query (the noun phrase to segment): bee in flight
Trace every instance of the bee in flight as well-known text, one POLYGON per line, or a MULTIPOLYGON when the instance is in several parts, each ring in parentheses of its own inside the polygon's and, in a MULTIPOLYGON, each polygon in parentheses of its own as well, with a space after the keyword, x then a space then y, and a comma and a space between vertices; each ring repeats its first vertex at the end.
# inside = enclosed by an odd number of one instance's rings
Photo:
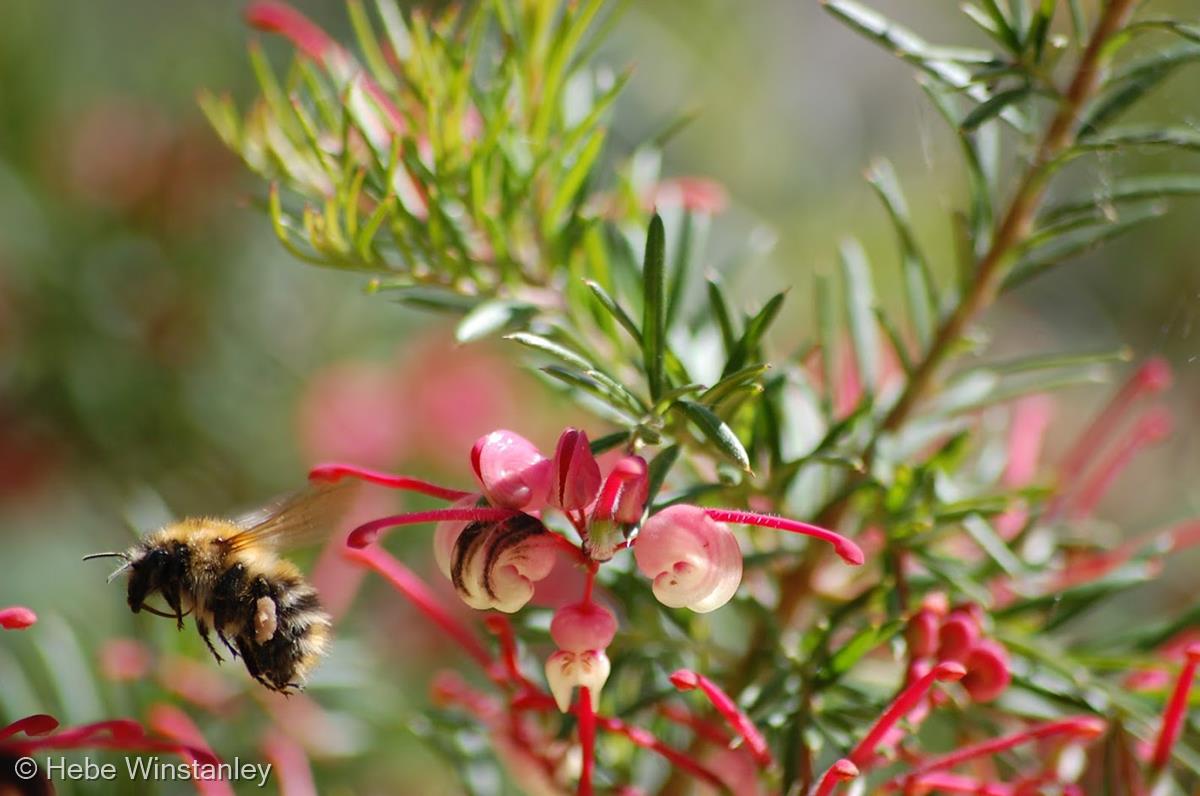
POLYGON ((346 507, 351 482, 314 484, 239 519, 185 518, 147 536, 126 551, 93 554, 84 558, 117 557, 125 561, 109 579, 128 574, 127 601, 134 614, 142 610, 175 620, 182 631, 184 617, 193 613, 197 631, 219 663, 223 660, 210 638, 212 631, 232 656, 241 658, 251 676, 268 689, 286 694, 300 687, 327 647, 332 626, 315 590, 292 563, 278 555, 283 550, 324 536, 346 507), (159 592, 170 612, 145 604, 148 597, 159 592))

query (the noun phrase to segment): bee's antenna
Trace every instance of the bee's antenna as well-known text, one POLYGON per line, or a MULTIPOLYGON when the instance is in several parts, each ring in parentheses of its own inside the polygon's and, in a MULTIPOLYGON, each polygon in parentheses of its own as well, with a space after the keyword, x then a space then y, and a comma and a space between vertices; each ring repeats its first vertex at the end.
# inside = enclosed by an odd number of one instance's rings
POLYGON ((108 552, 95 553, 86 556, 81 559, 85 561, 99 558, 112 557, 122 558, 125 562, 107 578, 106 582, 111 583, 114 579, 131 566, 132 560, 128 554, 124 552, 119 552, 112 551, 108 552))
POLYGON ((124 552, 114 552, 103 552, 86 555, 81 559, 84 561, 107 557, 117 557, 125 559, 127 562, 131 559, 128 554, 124 552))

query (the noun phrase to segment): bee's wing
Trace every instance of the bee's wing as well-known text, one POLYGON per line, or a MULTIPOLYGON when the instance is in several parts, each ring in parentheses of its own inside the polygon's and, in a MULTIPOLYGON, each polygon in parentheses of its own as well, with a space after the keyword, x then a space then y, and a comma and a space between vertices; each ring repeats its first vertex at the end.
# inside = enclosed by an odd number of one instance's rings
POLYGON ((227 540, 233 549, 242 549, 253 546, 265 546, 275 549, 285 549, 321 540, 328 536, 337 520, 344 514, 358 482, 344 480, 337 482, 314 483, 301 490, 282 497, 263 507, 235 520, 243 530, 227 540))

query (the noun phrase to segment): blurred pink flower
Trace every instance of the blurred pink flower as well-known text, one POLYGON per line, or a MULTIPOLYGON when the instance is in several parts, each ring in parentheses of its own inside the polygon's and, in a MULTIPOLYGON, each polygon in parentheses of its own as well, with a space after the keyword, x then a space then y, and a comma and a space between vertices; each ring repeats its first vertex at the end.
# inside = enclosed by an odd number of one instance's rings
POLYGON ((22 606, 13 606, 0 609, 0 628, 12 630, 15 629, 24 629, 29 627, 36 623, 37 617, 35 613, 29 608, 22 606))
POLYGON ((150 649, 142 642, 132 639, 117 638, 108 640, 102 646, 99 655, 101 670, 106 679, 116 682, 138 681, 145 677, 150 671, 154 657, 150 649))
POLYGON ((961 683, 974 702, 990 702, 997 698, 1007 689, 1012 677, 1008 652, 1004 646, 992 639, 982 639, 971 648, 963 661, 967 671, 961 683))
POLYGON ((359 462, 368 467, 387 467, 402 459, 411 447, 410 415, 405 409, 403 382, 394 366, 364 362, 340 362, 323 369, 313 376, 298 408, 299 436, 306 455, 315 459, 342 459, 359 462))
POLYGON ((264 755, 273 767, 273 777, 278 784, 280 796, 317 796, 318 792, 313 776, 308 757, 303 747, 286 734, 272 727, 265 735, 262 745, 264 755))

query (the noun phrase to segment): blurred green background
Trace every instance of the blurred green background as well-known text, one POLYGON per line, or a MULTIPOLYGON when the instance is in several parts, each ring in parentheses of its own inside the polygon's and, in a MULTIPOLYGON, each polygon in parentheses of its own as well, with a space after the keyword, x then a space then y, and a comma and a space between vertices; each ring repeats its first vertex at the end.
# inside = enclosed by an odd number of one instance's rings
MULTIPOLYGON (((453 348, 447 322, 363 293, 361 279, 296 264, 277 245, 265 216, 249 205, 263 190, 210 133, 193 100, 198 88, 228 89, 243 102, 253 94, 240 2, 10 2, 0 9, 0 605, 28 604, 42 619, 30 632, 0 634, 0 721, 44 710, 69 723, 143 712, 178 688, 174 654, 204 660, 198 639, 150 616, 131 617, 102 563, 79 563, 82 553, 126 547, 134 536, 179 515, 233 513, 298 484, 315 459, 351 457, 464 486, 469 441, 493 427, 511 427, 546 445, 572 412, 525 375, 507 348, 453 348), (106 641, 116 637, 146 640, 157 657, 144 679, 111 684, 102 661, 106 641)), ((714 177, 730 191, 731 207, 717 220, 705 260, 749 306, 784 285, 795 285, 775 343, 789 351, 810 327, 810 275, 830 268, 841 235, 860 236, 887 286, 896 286, 892 230, 860 173, 874 156, 887 156, 900 172, 918 228, 948 278, 951 249, 949 213, 965 194, 956 149, 906 67, 831 21, 814 1, 661 0, 629 6, 598 55, 615 69, 633 61, 637 74, 617 107, 614 159, 688 109, 698 114, 666 150, 664 174, 714 177)), ((1197 513, 1197 388, 1200 369, 1200 205, 1180 200, 1166 217, 1007 296, 988 321, 998 352, 1095 349, 1128 343, 1138 359, 1158 352, 1171 362, 1178 378, 1170 398, 1179 429, 1169 443, 1139 461, 1105 503, 1099 535, 1145 531, 1197 513)), ((454 776, 419 738, 430 673, 456 657, 392 595, 372 581, 340 627, 338 646, 312 685, 313 713, 297 720, 323 793, 455 793, 454 776)), ((252 758, 272 702, 195 715, 214 746, 252 758)), ((952 2, 875 2, 934 41, 982 43, 952 2)), ((1167 82, 1145 113, 1200 125, 1200 95, 1194 66, 1167 82)), ((1104 388, 1062 394, 1050 446, 1059 448, 1106 393, 1104 388)), ((1193 590, 1185 562, 1129 601, 1128 611, 1154 610, 1193 590)), ((295 4, 341 39, 350 38, 343 7, 311 0, 295 4)), ((1076 188, 1099 191, 1127 165, 1097 159, 1076 172, 1076 188)), ((413 531, 394 547, 420 572, 431 572, 427 531, 413 531)), ((246 686, 243 671, 204 667, 235 694, 246 686)), ((1193 5, 1183 0, 1154 4, 1181 13, 1193 5)), ((272 39, 267 50, 282 59, 287 49, 272 39)), ((1171 171, 1178 153, 1156 164, 1171 171)))

